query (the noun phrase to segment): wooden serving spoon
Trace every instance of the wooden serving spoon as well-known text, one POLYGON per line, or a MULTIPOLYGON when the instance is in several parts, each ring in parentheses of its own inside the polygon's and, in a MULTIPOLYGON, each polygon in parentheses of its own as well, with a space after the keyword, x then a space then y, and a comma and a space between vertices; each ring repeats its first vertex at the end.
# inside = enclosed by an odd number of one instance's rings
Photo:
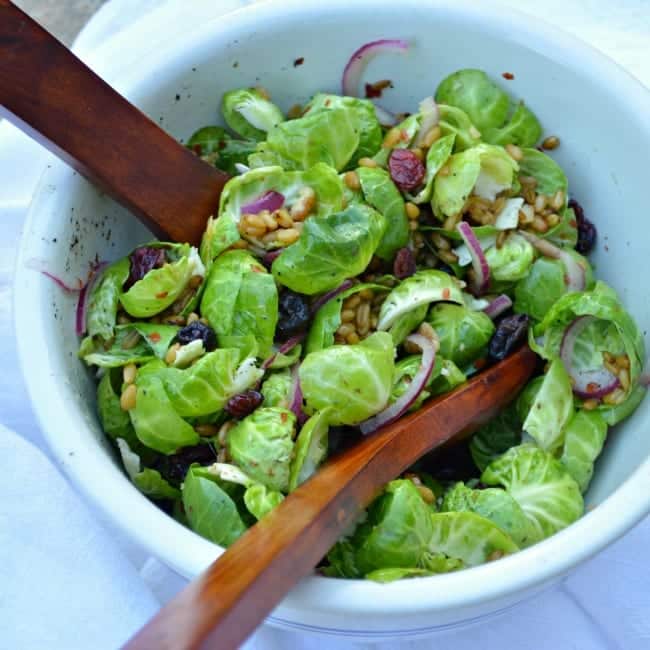
MULTIPOLYGON (((461 440, 490 419, 515 396, 534 370, 536 357, 526 345, 504 361, 488 369, 467 384, 373 434, 331 460, 228 549, 203 575, 188 586, 124 647, 130 650, 179 650, 199 648, 237 648, 300 578, 307 575, 387 482, 399 475, 429 450, 461 440)), ((4 108, 3 114, 130 209, 159 237, 198 244, 208 217, 216 211, 221 190, 228 177, 189 152, 99 78, 60 43, 8 0, 0 0, 0 103, 4 108)))
POLYGON ((0 116, 6 118, 64 160, 130 210, 159 238, 199 244, 208 216, 216 213, 220 194, 228 175, 203 161, 165 132, 94 73, 62 44, 10 1, 0 0, 0 116))
POLYGON ((435 448, 461 441, 492 417, 512 400, 531 375, 536 365, 536 357, 527 345, 503 361, 491 367, 458 389, 431 402, 415 412, 363 439, 352 447, 329 460, 308 480, 291 493, 274 509, 240 538, 200 576, 157 613, 150 622, 126 644, 125 650, 191 650, 202 648, 229 650, 238 647, 291 588, 314 567, 387 482, 398 476, 423 455, 435 448))

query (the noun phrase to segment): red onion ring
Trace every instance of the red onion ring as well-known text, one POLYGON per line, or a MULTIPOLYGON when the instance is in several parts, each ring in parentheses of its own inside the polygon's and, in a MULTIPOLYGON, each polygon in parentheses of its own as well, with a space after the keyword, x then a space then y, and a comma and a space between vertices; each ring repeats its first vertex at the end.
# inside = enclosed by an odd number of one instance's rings
POLYGON ((564 278, 568 291, 572 292, 583 291, 586 286, 586 276, 585 269, 567 252, 548 241, 536 236, 532 233, 525 231, 518 231, 521 235, 535 247, 540 252, 547 257, 560 260, 564 265, 566 273, 564 278))
POLYGON ((420 112, 422 113, 422 119, 420 127, 414 142, 414 146, 418 147, 422 145, 425 138, 431 129, 439 123, 440 113, 438 106, 433 97, 427 97, 419 103, 420 112))
POLYGON ((345 66, 342 78, 342 94, 353 97, 358 97, 361 77, 367 65, 372 58, 378 54, 388 52, 404 53, 408 50, 409 46, 405 40, 399 39, 381 39, 379 40, 370 42, 363 45, 354 52, 345 66))
POLYGON ((248 204, 241 206, 240 210, 240 214, 257 214, 263 210, 268 210, 272 212, 279 209, 284 205, 285 198, 281 193, 271 190, 266 192, 260 197, 248 204))
POLYGON ((567 328, 563 336, 560 348, 560 357, 567 371, 573 381, 573 392, 582 399, 599 399, 610 393, 620 386, 620 380, 604 367, 585 371, 577 371, 573 364, 573 352, 576 340, 585 327, 595 320, 595 317, 587 315, 576 318, 567 328))
POLYGON ((512 301, 506 294, 501 294, 491 302, 488 306, 483 309, 483 312, 493 320, 506 311, 513 305, 512 301))
POLYGON ((372 433, 378 429, 395 421, 410 408, 425 387, 432 373, 435 362, 435 349, 433 343, 427 338, 418 334, 409 335, 406 340, 420 347, 422 351, 422 357, 420 365, 405 393, 385 409, 360 424, 360 431, 365 435, 372 433))
POLYGON ((73 286, 69 285, 60 278, 45 269, 47 262, 33 258, 26 261, 25 266, 38 272, 54 282, 57 286, 67 293, 78 293, 83 287, 82 280, 77 279, 78 286, 73 286))
POLYGON ((290 338, 285 342, 279 346, 278 350, 265 360, 261 366, 263 370, 268 369, 275 359, 278 354, 286 354, 303 341, 305 337, 305 334, 301 334, 290 338))
POLYGON ((478 239, 467 222, 462 221, 456 225, 456 229, 462 238, 470 253, 472 260, 472 265, 475 275, 475 280, 473 289, 476 294, 480 295, 488 289, 490 273, 487 261, 478 239))
POLYGON ((317 299, 314 302, 311 306, 311 311, 313 315, 325 304, 342 292, 353 286, 352 280, 346 280, 338 287, 322 295, 317 299))
POLYGON ((99 262, 91 265, 91 270, 88 281, 80 290, 76 309, 75 320, 75 329, 77 336, 83 336, 87 328, 87 302, 94 286, 101 275, 101 271, 108 265, 108 262, 99 262))

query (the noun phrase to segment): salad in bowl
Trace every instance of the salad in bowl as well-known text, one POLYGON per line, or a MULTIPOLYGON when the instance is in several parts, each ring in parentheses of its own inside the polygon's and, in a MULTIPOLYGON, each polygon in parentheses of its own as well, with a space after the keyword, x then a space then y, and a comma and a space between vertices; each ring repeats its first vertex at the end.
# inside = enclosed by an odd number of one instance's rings
POLYGON ((597 232, 570 191, 567 176, 551 155, 560 138, 546 136, 532 109, 478 69, 462 69, 446 77, 412 114, 392 115, 373 102, 389 83, 388 79, 358 89, 363 63, 375 52, 407 47, 402 41, 382 41, 359 48, 346 68, 342 95, 320 93, 284 114, 262 88, 234 89, 224 94, 221 109, 227 128, 206 125, 186 143, 198 156, 233 175, 222 194, 218 212, 209 220, 199 249, 184 243, 148 242, 110 265, 100 265, 80 298, 77 322, 81 360, 97 371, 97 409, 104 432, 119 451, 126 472, 137 488, 172 516, 214 543, 227 547, 316 471, 330 454, 462 384, 470 376, 527 342, 539 357, 539 371, 514 402, 461 446, 424 458, 382 491, 356 526, 332 548, 318 570, 326 576, 384 581, 454 571, 499 559, 551 536, 583 515, 583 498, 609 430, 633 412, 646 393, 641 369, 646 356, 642 336, 613 289, 596 279, 587 257, 597 232))

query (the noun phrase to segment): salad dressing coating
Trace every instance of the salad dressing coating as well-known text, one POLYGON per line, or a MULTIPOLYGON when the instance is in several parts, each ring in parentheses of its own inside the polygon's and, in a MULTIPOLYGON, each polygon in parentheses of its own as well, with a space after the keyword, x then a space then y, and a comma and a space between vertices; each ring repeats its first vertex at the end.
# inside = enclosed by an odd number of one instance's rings
POLYGON ((631 414, 646 394, 639 380, 645 355, 642 335, 613 289, 596 280, 586 255, 595 242, 596 230, 572 195, 565 172, 549 154, 561 144, 557 136, 542 137, 542 127, 531 109, 478 70, 458 70, 440 82, 437 91, 399 124, 381 126, 371 100, 321 93, 286 116, 263 89, 234 89, 224 94, 221 109, 226 126, 203 126, 188 140, 188 147, 205 160, 231 174, 217 213, 209 221, 199 250, 188 245, 150 241, 105 268, 90 291, 79 357, 98 370, 97 409, 105 433, 115 445, 135 486, 173 517, 215 543, 228 546, 313 474, 328 455, 347 441, 458 386, 485 365, 510 353, 526 339, 541 359, 540 371, 515 401, 459 448, 424 458, 384 489, 355 528, 334 546, 318 571, 328 576, 386 581, 459 570, 503 557, 538 542, 572 523, 583 514, 583 499, 610 428, 631 414))

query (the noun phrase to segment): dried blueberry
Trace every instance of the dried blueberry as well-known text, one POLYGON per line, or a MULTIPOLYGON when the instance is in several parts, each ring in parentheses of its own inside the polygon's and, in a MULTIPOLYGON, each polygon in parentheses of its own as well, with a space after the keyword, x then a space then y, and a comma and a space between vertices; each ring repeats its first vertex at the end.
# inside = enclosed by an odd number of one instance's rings
POLYGON ((226 412, 227 412, 234 417, 239 419, 248 415, 261 405, 264 399, 262 394, 258 391, 251 389, 239 394, 235 395, 229 399, 225 407, 226 412))
POLYGON ((283 341, 302 333, 307 329, 310 319, 310 307, 305 296, 286 290, 279 295, 279 311, 278 322, 276 330, 276 340, 283 341))
POLYGON ((584 210, 579 202, 574 199, 570 199, 568 203, 569 207, 573 209, 575 214, 578 232, 578 240, 576 246, 576 250, 580 253, 584 255, 588 254, 593 248, 595 244, 597 236, 597 231, 595 226, 590 220, 585 217, 584 210))
POLYGON ((176 453, 168 456, 161 456, 157 463, 153 463, 153 468, 159 471, 161 475, 174 485, 178 485, 183 481, 190 466, 195 463, 202 465, 207 465, 215 462, 217 456, 211 444, 202 443, 195 446, 187 447, 179 449, 176 453))
POLYGON ((206 351, 211 351, 217 348, 217 339, 214 330, 209 326, 199 321, 195 321, 180 329, 177 334, 176 339, 181 345, 185 345, 195 340, 199 339, 203 341, 203 345, 206 351))
POLYGON ((498 361, 502 360, 514 351, 517 346, 526 339, 529 323, 529 317, 525 314, 516 314, 504 317, 500 320, 488 346, 488 355, 490 359, 498 361))
POLYGON ((396 255, 393 265, 393 274, 400 280, 410 277, 416 272, 416 262, 413 253, 409 248, 406 247, 399 250, 396 255))
POLYGON ((128 290, 136 282, 144 278, 147 273, 153 269, 162 267, 166 261, 165 250, 161 248, 145 247, 140 247, 134 250, 129 257, 130 261, 130 273, 124 285, 124 290, 128 290))

